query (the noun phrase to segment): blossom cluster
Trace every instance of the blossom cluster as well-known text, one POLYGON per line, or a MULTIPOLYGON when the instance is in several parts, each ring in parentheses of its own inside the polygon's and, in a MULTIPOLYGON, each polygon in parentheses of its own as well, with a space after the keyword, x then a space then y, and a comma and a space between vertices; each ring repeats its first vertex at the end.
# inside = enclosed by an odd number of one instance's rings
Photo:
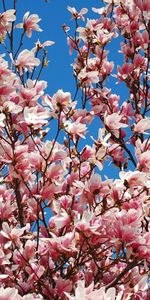
POLYGON ((64 27, 71 55, 74 51, 73 72, 76 82, 76 91, 74 99, 71 93, 60 89, 52 96, 46 92, 47 82, 39 78, 43 69, 47 63, 45 47, 50 46, 54 43, 49 40, 42 44, 38 41, 33 49, 21 49, 24 35, 30 38, 33 30, 40 31, 39 15, 26 13, 23 18, 23 22, 15 25, 16 19, 16 11, 12 9, 0 13, 0 38, 3 46, 7 46, 4 41, 7 35, 11 42, 12 32, 22 31, 20 43, 15 50, 10 42, 10 58, 0 56, 0 300, 31 300, 35 299, 66 300, 92 300, 96 297, 100 300, 116 300, 139 299, 148 300, 150 295, 148 290, 150 254, 150 234, 149 229, 150 207, 150 145, 149 132, 150 126, 149 59, 149 40, 150 8, 148 0, 112 0, 104 0, 104 7, 92 9, 98 18, 89 19, 84 16, 89 12, 85 7, 79 12, 73 7, 67 7, 76 26, 74 35, 69 27, 64 27), (125 60, 113 76, 119 85, 124 84, 129 94, 128 99, 123 100, 108 87, 108 77, 111 77, 115 63, 109 60, 109 50, 112 39, 122 38, 120 51, 125 60), (108 168, 108 163, 119 169, 118 178, 103 178, 101 172, 108 168), (96 135, 91 133, 90 144, 86 143, 89 132, 96 119, 99 123, 96 135), (54 130, 54 138, 50 140, 49 131, 54 130))

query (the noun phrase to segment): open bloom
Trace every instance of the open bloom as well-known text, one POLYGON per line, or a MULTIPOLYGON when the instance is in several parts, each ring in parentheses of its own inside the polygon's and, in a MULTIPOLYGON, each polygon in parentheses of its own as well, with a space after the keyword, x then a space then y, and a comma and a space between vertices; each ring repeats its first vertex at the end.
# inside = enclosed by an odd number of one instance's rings
POLYGON ((86 84, 90 85, 94 83, 98 83, 99 81, 99 76, 98 71, 86 71, 86 68, 85 68, 81 70, 78 76, 78 79, 83 83, 81 84, 86 84))
POLYGON ((8 288, 4 289, 2 286, 0 289, 0 300, 19 300, 20 298, 18 294, 18 290, 14 288, 8 288))
POLYGON ((141 171, 142 170, 145 172, 149 172, 150 168, 150 150, 148 150, 138 155, 138 169, 139 167, 141 171))
POLYGON ((120 115, 117 113, 112 113, 112 114, 105 117, 105 126, 106 124, 109 128, 109 129, 113 130, 120 129, 122 127, 127 127, 129 126, 121 121, 122 119, 122 115, 120 115))
POLYGON ((32 30, 38 31, 41 32, 42 30, 37 23, 41 20, 37 14, 33 14, 29 15, 30 13, 31 12, 26 12, 23 18, 23 23, 20 23, 15 26, 18 28, 24 28, 25 31, 27 36, 30 38, 32 35, 32 30))
POLYGON ((72 18, 75 19, 82 19, 84 22, 84 17, 82 16, 88 12, 88 9, 86 8, 82 8, 80 12, 76 12, 78 11, 73 7, 68 6, 67 8, 70 13, 72 14, 72 18))
POLYGON ((11 29, 11 24, 16 20, 15 11, 14 9, 11 9, 7 10, 1 14, 0 12, 0 41, 2 41, 5 37, 8 31, 9 33, 11 29))
POLYGON ((0 300, 35 300, 33 299, 39 300, 43 300, 43 297, 42 296, 38 294, 39 295, 31 294, 27 294, 24 296, 23 297, 18 294, 18 290, 15 288, 5 288, 5 290, 2 286, 0 289, 0 300))
POLYGON ((7 249, 12 243, 13 242, 18 245, 19 245, 19 241, 21 236, 23 235, 24 231, 29 229, 29 224, 25 224, 27 225, 21 228, 13 228, 9 226, 7 222, 3 222, 2 227, 1 234, 5 239, 6 240, 5 247, 3 248, 7 249))
POLYGON ((3 14, 0 14, 1 24, 5 25, 4 26, 8 25, 9 22, 12 22, 16 20, 15 11, 14 9, 8 9, 10 10, 6 10, 3 14))
POLYGON ((52 98, 52 106, 54 109, 56 111, 61 108, 61 109, 65 109, 67 107, 71 104, 71 94, 68 92, 64 92, 62 91, 64 90, 60 89, 57 91, 58 92, 54 94, 52 98))
POLYGON ((85 124, 83 124, 79 121, 81 121, 81 117, 79 117, 76 121, 71 123, 70 121, 66 121, 65 124, 64 123, 67 132, 72 135, 74 140, 76 140, 77 136, 80 137, 85 138, 86 130, 87 129, 85 124))
POLYGON ((145 182, 147 182, 148 178, 147 178, 145 173, 143 172, 137 171, 131 172, 133 171, 129 171, 127 172, 121 172, 119 173, 121 180, 124 180, 122 181, 127 182, 127 186, 130 188, 137 187, 143 187, 145 186, 145 182))
POLYGON ((5 27, 6 32, 8 29, 9 24, 10 26, 10 22, 12 22, 16 20, 15 11, 14 9, 8 9, 10 10, 6 10, 4 13, 0 14, 0 29, 2 25, 3 29, 5 27))
POLYGON ((32 50, 33 53, 34 51, 34 53, 39 50, 42 49, 43 49, 48 46, 53 46, 51 45, 55 44, 55 42, 48 40, 43 43, 41 43, 39 39, 38 40, 35 44, 35 46, 32 50))
POLYGON ((145 119, 141 119, 138 123, 134 124, 134 129, 133 129, 135 133, 143 133, 148 130, 150 129, 150 118, 143 118, 145 119))
POLYGON ((29 49, 26 49, 24 50, 19 54, 17 59, 15 63, 14 63, 16 66, 21 76, 23 73, 23 69, 27 69, 28 71, 32 71, 33 67, 35 67, 39 66, 40 62, 40 60, 38 58, 34 57, 34 53, 33 52, 28 50, 29 49))
POLYGON ((47 119, 49 118, 50 114, 46 111, 42 110, 44 111, 39 111, 37 105, 36 107, 33 107, 29 108, 27 106, 24 110, 24 116, 25 120, 27 123, 28 124, 34 124, 34 125, 38 124, 42 124, 43 125, 47 123, 48 122, 47 119))
POLYGON ((150 10, 150 4, 149 0, 141 0, 143 1, 139 0, 134 0, 135 4, 142 10, 146 11, 150 10))
POLYGON ((89 285, 86 289, 85 287, 85 283, 83 280, 79 280, 77 286, 76 290, 75 291, 75 296, 71 296, 67 293, 65 291, 65 293, 69 300, 95 300, 96 297, 99 300, 121 300, 122 296, 122 292, 119 293, 117 297, 116 296, 116 291, 114 287, 110 288, 105 292, 105 287, 103 287, 97 290, 93 291, 94 285, 93 283, 89 285))
POLYGON ((128 63, 124 63, 124 65, 122 67, 118 66, 118 78, 121 80, 119 81, 124 81, 128 80, 133 70, 133 65, 128 63))

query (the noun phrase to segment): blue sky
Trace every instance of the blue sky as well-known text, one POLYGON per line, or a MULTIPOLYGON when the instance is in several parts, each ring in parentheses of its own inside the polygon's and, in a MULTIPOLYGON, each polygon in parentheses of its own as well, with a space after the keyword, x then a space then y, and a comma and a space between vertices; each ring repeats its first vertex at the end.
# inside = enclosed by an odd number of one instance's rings
MULTIPOLYGON (((43 0, 18 0, 17 3, 17 23, 20 23, 25 12, 30 11, 31 14, 34 13, 38 14, 42 19, 39 24, 43 31, 44 32, 33 32, 32 39, 25 38, 24 43, 22 50, 26 48, 31 49, 34 47, 34 44, 39 38, 41 43, 47 40, 51 40, 55 42, 55 45, 47 48, 48 52, 49 65, 44 71, 40 79, 48 81, 48 87, 47 91, 51 96, 59 89, 71 92, 74 96, 75 88, 74 79, 72 75, 72 68, 70 65, 73 61, 73 57, 69 55, 69 51, 66 40, 66 37, 62 29, 62 25, 65 24, 71 27, 74 26, 74 22, 71 19, 71 15, 67 9, 67 5, 72 6, 79 10, 84 7, 86 7, 90 10, 86 17, 93 18, 98 18, 98 14, 93 13, 91 10, 92 7, 98 7, 102 6, 102 2, 99 0, 49 0, 47 3, 43 0)), ((120 39, 114 39, 110 45, 109 61, 113 60, 121 64, 122 60, 122 55, 117 53, 120 42, 120 39)), ((107 86, 112 88, 112 93, 117 93, 121 95, 121 101, 127 99, 127 91, 124 86, 124 84, 116 85, 115 80, 111 77, 108 82, 107 86)), ((111 168, 106 168, 104 173, 111 177, 115 177, 118 171, 111 168)), ((99 120, 95 120, 94 126, 90 128, 92 129, 90 134, 97 136, 98 129, 94 130, 100 125, 99 120)), ((21 33, 21 29, 16 29, 16 44, 21 33)), ((12 0, 5 0, 6 6, 8 8, 12 8, 11 6, 12 0)), ((80 22, 81 26, 85 23, 80 22)), ((91 141, 87 140, 87 144, 91 141)), ((1 5, 1 11, 2 9, 2 3, 1 5)), ((1 50, 1 53, 5 52, 1 50)))

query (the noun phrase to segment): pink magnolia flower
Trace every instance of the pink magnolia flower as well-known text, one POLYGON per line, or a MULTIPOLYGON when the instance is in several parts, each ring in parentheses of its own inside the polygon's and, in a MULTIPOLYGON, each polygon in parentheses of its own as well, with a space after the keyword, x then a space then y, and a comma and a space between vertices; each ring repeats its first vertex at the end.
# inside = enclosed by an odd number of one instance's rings
POLYGON ((114 67, 114 63, 112 62, 113 61, 109 62, 106 60, 105 59, 102 63, 102 71, 101 69, 100 74, 105 80, 106 76, 109 76, 107 75, 111 74, 112 71, 114 67))
POLYGON ((24 296, 23 297, 18 294, 18 290, 15 288, 5 288, 1 287, 0 290, 0 300, 36 300, 34 299, 39 300, 43 300, 43 297, 42 296, 38 294, 39 295, 35 294, 28 294, 24 296))
POLYGON ((8 163, 12 161, 13 153, 12 154, 12 149, 8 143, 5 142, 4 141, 2 146, 0 142, 0 159, 1 163, 2 161, 6 163, 8 163))
POLYGON ((69 293, 72 289, 72 282, 69 280, 65 280, 61 278, 57 278, 59 279, 56 279, 56 287, 57 295, 60 297, 64 295, 64 292, 68 292, 69 293))
POLYGON ((40 111, 38 108, 38 106, 34 107, 30 107, 32 108, 25 107, 24 112, 24 118, 27 124, 31 124, 36 125, 40 124, 44 125, 42 124, 47 124, 48 120, 47 120, 50 116, 49 112, 45 110, 44 109, 40 111))
POLYGON ((67 43, 69 46, 69 54, 72 55, 72 49, 78 50, 77 49, 77 43, 78 45, 80 40, 79 39, 76 41, 73 40, 73 38, 67 37, 67 43))
POLYGON ((51 115, 54 118, 58 118, 60 112, 61 112, 60 119, 60 121, 62 121, 63 122, 66 117, 65 116, 66 112, 67 114, 71 108, 73 109, 76 105, 76 101, 72 102, 71 98, 71 94, 68 92, 62 92, 64 91, 60 89, 51 97, 47 94, 43 96, 42 97, 42 101, 43 105, 48 107, 49 109, 50 107, 51 115), (62 113, 63 112, 65 112, 65 114, 62 113))
POLYGON ((128 63, 124 63, 124 65, 122 67, 118 66, 118 77, 120 80, 121 81, 125 81, 129 79, 132 73, 133 69, 133 65, 128 63))
POLYGON ((17 12, 13 9, 8 9, 10 10, 7 10, 1 14, 0 12, 0 42, 2 42, 5 37, 7 33, 8 31, 9 33, 11 29, 11 25, 16 19, 15 12, 17 12))
POLYGON ((64 92, 62 91, 64 90, 60 89, 57 91, 58 92, 54 94, 52 98, 52 105, 55 111, 56 110, 61 109, 65 109, 67 107, 71 104, 71 94, 68 92, 64 92))
POLYGON ((100 15, 102 15, 105 10, 105 8, 104 7, 100 8, 98 8, 92 7, 92 11, 100 15))
POLYGON ((130 171, 126 172, 120 172, 120 175, 119 173, 121 180, 125 181, 124 182, 126 181, 129 188, 136 187, 141 187, 145 185, 145 183, 147 180, 148 179, 145 173, 143 172, 137 171, 131 172, 133 171, 130 171))
POLYGON ((71 296, 67 293, 65 291, 65 294, 68 298, 70 300, 95 300, 96 298, 99 300, 121 300, 122 296, 122 292, 118 294, 117 298, 116 296, 116 292, 115 288, 110 288, 106 291, 105 292, 105 287, 103 287, 99 289, 93 291, 94 285, 93 281, 86 289, 85 284, 86 283, 82 280, 79 280, 77 284, 77 286, 75 290, 75 296, 71 296))
POLYGON ((76 253, 77 250, 75 246, 76 243, 75 236, 74 230, 73 232, 69 232, 67 233, 63 236, 62 236, 60 240, 62 249, 68 252, 72 251, 73 252, 75 251, 76 253))
POLYGON ((85 109, 76 109, 74 112, 73 116, 72 117, 75 122, 80 116, 81 118, 81 122, 84 123, 90 124, 92 121, 94 117, 94 112, 92 111, 89 112, 85 109))
MULTIPOLYGON (((10 259, 12 256, 12 255, 9 251, 7 255, 3 250, 0 249, 0 264, 1 266, 10 265, 10 259)), ((0 274, 0 279, 6 278, 10 275, 7 274, 0 274)))
POLYGON ((36 89, 34 88, 30 88, 21 86, 19 89, 19 101, 22 107, 23 108, 27 106, 35 106, 37 103, 37 98, 38 98, 36 94, 36 89))
POLYGON ((14 90, 12 86, 8 86, 8 83, 4 83, 6 84, 1 84, 0 89, 0 96, 9 96, 14 90))
POLYGON ((33 53, 34 51, 34 53, 39 50, 42 49, 43 49, 48 46, 53 46, 51 45, 55 44, 55 42, 48 40, 43 43, 41 43, 39 39, 38 40, 35 44, 35 46, 32 50, 33 53))
POLYGON ((64 227, 64 226, 68 226, 69 223, 70 225, 70 218, 65 210, 61 210, 60 213, 55 216, 53 216, 50 220, 50 228, 52 224, 52 226, 56 226, 56 230, 57 228, 58 230, 64 227))
POLYGON ((136 273, 134 278, 135 282, 137 282, 135 286, 134 285, 134 290, 136 293, 140 290, 143 291, 147 291, 148 289, 148 276, 147 274, 143 275, 141 275, 138 273, 138 269, 137 271, 137 275, 136 273))
POLYGON ((78 11, 73 7, 68 6, 67 8, 70 13, 72 14, 72 18, 75 19, 82 19, 84 22, 84 17, 82 16, 88 12, 88 9, 86 8, 82 8, 80 12, 76 12, 78 11))
POLYGON ((19 298, 18 300, 44 300, 43 297, 44 296, 42 296, 38 294, 39 295, 35 294, 28 294, 24 296, 19 298))
POLYGON ((27 241, 25 244, 24 250, 23 252, 23 256, 24 256, 26 260, 32 260, 35 256, 36 243, 34 241, 28 240, 27 241))
POLYGON ((15 288, 5 288, 1 287, 0 290, 0 300, 21 300, 21 298, 18 294, 18 290, 15 288))
MULTIPOLYGON (((41 80, 39 81, 35 80, 27 79, 25 88, 31 89, 35 89, 36 93, 36 95, 43 95, 44 92, 42 91, 47 88, 47 81, 41 80)), ((20 88, 22 89, 22 85, 20 88)))
MULTIPOLYGON (((92 20, 90 20, 88 19, 85 29, 84 27, 79 27, 77 28, 77 32, 79 32, 79 38, 81 38, 84 42, 89 38, 87 37, 91 37, 94 36, 95 38, 95 34, 93 32, 94 30, 92 20)), ((94 23, 94 20, 93 21, 94 23)))
POLYGON ((33 67, 35 67, 39 66, 40 62, 40 60, 38 58, 34 57, 34 53, 33 52, 28 50, 29 49, 26 49, 24 50, 19 54, 17 59, 14 63, 18 70, 21 76, 22 74, 23 76, 23 69, 30 71, 32 71, 33 67))
POLYGON ((78 137, 80 137, 85 138, 86 130, 86 125, 81 123, 80 120, 81 122, 82 117, 80 117, 74 122, 66 121, 64 124, 66 131, 73 136, 73 138, 74 142, 77 138, 78 137))
MULTIPOLYGON (((123 161, 125 164, 126 160, 126 159, 124 151, 117 143, 112 144, 110 147, 109 147, 107 151, 111 157, 112 157, 114 161, 120 165, 120 162, 122 165, 123 161)), ((116 136, 116 132, 115 130, 115 134, 116 136)))
POLYGON ((139 31, 135 32, 135 34, 133 38, 134 45, 137 47, 138 47, 142 48, 144 52, 146 52, 148 48, 149 42, 149 37, 148 32, 149 31, 145 30, 141 33, 139 31))
POLYGON ((150 4, 149 0, 134 0, 134 2, 144 14, 144 12, 149 12, 150 10, 150 4))
POLYGON ((143 171, 145 172, 149 172, 150 168, 150 150, 148 150, 138 155, 138 168, 143 171))
POLYGON ((32 262, 29 266, 29 268, 27 265, 26 270, 26 271, 29 275, 29 277, 28 282, 31 283, 35 280, 36 280, 37 276, 39 279, 43 274, 45 270, 44 266, 36 264, 37 263, 32 262), (31 268, 30 266, 31 264, 31 268))
POLYGON ((82 160, 86 160, 85 161, 89 159, 89 158, 93 158, 94 160, 95 156, 95 152, 94 148, 93 148, 88 145, 86 145, 81 154, 81 156, 82 160))
POLYGON ((150 129, 150 118, 143 118, 145 119, 141 119, 138 123, 134 124, 133 131, 136 133, 146 133, 144 132, 150 129))
POLYGON ((121 113, 124 118, 126 118, 127 121, 131 115, 132 117, 134 114, 134 110, 133 112, 132 105, 130 103, 124 102, 121 107, 121 113))
POLYGON ((2 113, 0 113, 0 127, 4 127, 5 126, 4 122, 5 118, 5 115, 2 113))
POLYGON ((117 215, 116 213, 116 220, 113 225, 113 229, 112 236, 114 233, 114 236, 122 242, 128 243, 126 244, 128 245, 132 245, 132 243, 134 243, 136 239, 139 235, 141 217, 137 211, 133 209, 129 209, 128 212, 122 210, 120 213, 119 211, 117 215))
POLYGON ((99 75, 98 71, 87 71, 86 68, 83 68, 80 72, 78 76, 78 79, 82 82, 83 86, 84 84, 88 84, 90 85, 94 83, 98 83, 99 81, 99 75))
POLYGON ((9 22, 12 22, 16 20, 15 12, 17 12, 13 9, 8 9, 10 10, 6 10, 4 13, 0 14, 1 24, 5 26, 7 26, 9 22))
POLYGON ((5 195, 5 193, 3 198, 1 194, 0 197, 0 219, 3 220, 7 220, 7 219, 12 217, 12 213, 15 211, 16 207, 15 203, 12 204, 11 194, 11 190, 9 190, 9 194, 7 195, 5 195), (7 198, 7 202, 6 200, 7 198))
POLYGON ((58 184, 59 182, 59 178, 61 181, 64 175, 65 175, 66 171, 62 164, 59 164, 51 163, 49 167, 47 169, 46 174, 47 178, 49 178, 53 181, 55 181, 56 180, 58 184))
POLYGON ((111 39, 114 35, 114 34, 113 32, 109 32, 106 28, 105 31, 103 28, 101 29, 102 26, 100 26, 97 30, 97 38, 96 36, 97 41, 100 45, 104 46, 109 43, 111 39))
POLYGON ((26 12, 23 18, 23 23, 17 24, 16 27, 19 28, 24 28, 25 31, 27 36, 30 38, 32 35, 32 30, 38 31, 41 32, 42 30, 37 23, 39 23, 40 20, 41 22, 41 20, 37 14, 33 14, 29 15, 30 13, 31 12, 26 12))
POLYGON ((97 230, 99 227, 100 226, 99 223, 93 222, 95 221, 94 218, 95 217, 94 213, 93 213, 89 211, 84 211, 82 215, 82 219, 80 214, 77 215, 74 220, 75 224, 76 227, 79 231, 84 232, 85 235, 89 237, 94 233, 95 234, 99 234, 97 230))
POLYGON ((50 255, 53 260, 57 260, 62 254, 64 252, 69 255, 69 253, 71 254, 75 252, 77 252, 77 250, 75 246, 76 243, 75 236, 74 230, 73 232, 69 232, 64 235, 65 236, 58 237, 53 233, 51 231, 52 238, 48 239, 44 239, 46 240, 50 255))
POLYGON ((95 142, 95 147, 90 150, 92 151, 88 151, 91 149, 86 146, 87 148, 86 150, 85 148, 85 153, 83 157, 87 154, 90 157, 87 157, 88 161, 94 164, 96 164, 100 171, 101 169, 102 171, 103 166, 102 162, 106 155, 107 149, 110 145, 108 142, 108 141, 111 136, 111 134, 109 133, 105 135, 105 129, 100 128, 98 132, 98 138, 96 141, 91 135, 91 139, 95 142), (98 150, 98 151, 95 150, 99 149, 98 150), (88 154, 92 153, 91 154, 91 155, 88 154), (95 148, 98 147, 97 149, 95 148))
POLYGON ((104 128, 100 128, 98 131, 98 139, 96 140, 92 138, 94 137, 91 137, 94 142, 98 145, 101 145, 105 147, 109 147, 110 145, 110 143, 108 143, 109 138, 111 137, 111 133, 106 134, 106 130, 104 128))
POLYGON ((7 241, 4 248, 7 249, 14 241, 17 245, 19 242, 19 240, 21 236, 22 236, 25 230, 29 230, 29 224, 25 224, 27 225, 21 228, 17 228, 15 227, 13 228, 12 226, 10 227, 7 222, 3 222, 2 226, 2 230, 0 232, 1 234, 7 241))
POLYGON ((149 35, 147 30, 144 30, 141 35, 142 39, 142 41, 141 45, 143 49, 143 50, 147 51, 149 45, 149 41, 150 41, 149 35))
POLYGON ((123 117, 124 116, 117 114, 119 113, 113 113, 107 116, 105 114, 104 121, 105 125, 107 125, 109 129, 113 130, 117 130, 121 128, 122 127, 127 127, 129 126, 121 121, 123 117))
POLYGON ((85 190, 90 192, 91 193, 95 194, 99 192, 101 187, 101 176, 99 174, 95 174, 93 173, 90 178, 86 183, 85 186, 85 190))
POLYGON ((61 192, 61 188, 62 189, 60 184, 50 183, 52 184, 48 183, 46 184, 45 184, 41 191, 41 196, 42 194, 43 199, 49 199, 49 198, 51 199, 53 194, 59 194, 61 192))
POLYGON ((133 63, 135 67, 135 68, 139 68, 143 66, 142 65, 144 64, 144 57, 143 57, 139 54, 135 54, 134 58, 133 63))
POLYGON ((150 232, 146 232, 142 237, 137 238, 137 241, 135 241, 134 248, 135 249, 137 250, 137 255, 143 258, 145 258, 149 260, 150 258, 150 232))

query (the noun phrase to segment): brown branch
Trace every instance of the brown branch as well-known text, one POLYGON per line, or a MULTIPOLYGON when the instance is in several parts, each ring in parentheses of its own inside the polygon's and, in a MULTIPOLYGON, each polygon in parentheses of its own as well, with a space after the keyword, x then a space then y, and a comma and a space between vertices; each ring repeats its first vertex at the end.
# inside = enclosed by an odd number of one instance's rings
POLYGON ((19 180, 17 179, 14 180, 15 188, 16 199, 18 210, 18 216, 21 227, 25 226, 24 225, 24 216, 23 207, 21 203, 22 201, 22 199, 19 188, 19 180))

